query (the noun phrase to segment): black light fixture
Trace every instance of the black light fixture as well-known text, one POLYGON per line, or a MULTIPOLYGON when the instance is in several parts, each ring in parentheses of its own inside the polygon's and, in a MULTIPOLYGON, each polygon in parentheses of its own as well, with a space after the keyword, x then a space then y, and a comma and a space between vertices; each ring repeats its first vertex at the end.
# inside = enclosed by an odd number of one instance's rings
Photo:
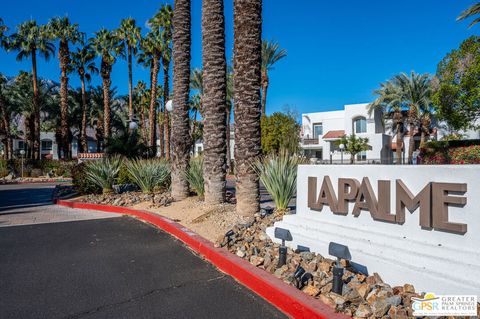
POLYGON ((295 286, 299 289, 301 289, 307 284, 309 280, 313 278, 313 277, 310 273, 306 272, 304 268, 299 265, 298 265, 293 275, 294 277, 295 282, 295 286))
POLYGON ((263 218, 273 213, 274 208, 270 206, 266 206, 266 207, 260 209, 260 217, 263 218))
POLYGON ((343 286, 343 282, 342 277, 343 277, 344 269, 340 263, 340 259, 351 260, 351 255, 347 246, 332 242, 329 242, 329 254, 332 256, 337 257, 336 265, 332 268, 333 276, 333 281, 332 292, 337 294, 342 295, 343 286))
POLYGON ((285 245, 285 241, 292 241, 292 236, 289 230, 277 227, 276 227, 274 231, 275 238, 280 239, 282 240, 282 244, 279 248, 279 260, 277 266, 277 268, 279 268, 286 264, 287 254, 287 248, 285 245))

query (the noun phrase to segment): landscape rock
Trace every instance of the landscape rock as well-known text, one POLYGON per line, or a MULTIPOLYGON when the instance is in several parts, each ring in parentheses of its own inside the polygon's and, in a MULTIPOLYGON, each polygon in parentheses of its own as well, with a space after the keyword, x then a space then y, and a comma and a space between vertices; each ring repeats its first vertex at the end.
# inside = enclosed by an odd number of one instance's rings
POLYGON ((364 318, 366 318, 372 315, 373 313, 369 305, 367 304, 360 304, 355 313, 355 317, 364 318))

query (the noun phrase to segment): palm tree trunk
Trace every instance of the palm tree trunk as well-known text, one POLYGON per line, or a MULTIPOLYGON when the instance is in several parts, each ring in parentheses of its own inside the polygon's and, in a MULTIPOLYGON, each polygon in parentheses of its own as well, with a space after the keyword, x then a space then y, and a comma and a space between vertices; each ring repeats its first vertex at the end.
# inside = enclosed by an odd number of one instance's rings
POLYGON ((235 80, 234 95, 235 103, 234 107, 235 129, 235 140, 236 182, 237 213, 246 216, 251 216, 259 210, 259 179, 251 165, 252 161, 261 155, 261 137, 260 128, 261 106, 260 94, 261 84, 261 42, 262 20, 262 0, 234 0, 234 76, 235 80))
POLYGON ((176 200, 180 200, 186 198, 189 194, 189 187, 188 182, 185 177, 189 167, 190 148, 191 144, 189 132, 189 100, 190 78, 191 42, 191 0, 174 0, 173 30, 173 100, 172 123, 172 142, 173 146, 172 161, 172 197, 176 200))
POLYGON ((226 149, 227 147, 226 154, 226 160, 227 174, 229 174, 231 170, 231 150, 230 152, 231 145, 230 140, 231 136, 230 131, 230 121, 231 113, 231 109, 227 104, 226 117, 226 149))
POLYGON ((65 41, 61 41, 59 51, 59 56, 61 72, 60 91, 60 109, 61 119, 60 123, 61 131, 61 139, 59 147, 63 153, 64 158, 69 159, 71 154, 69 149, 68 132, 69 129, 68 124, 68 84, 67 69, 69 61, 69 52, 68 45, 65 41))
POLYGON ((410 129, 409 140, 408 159, 408 163, 411 164, 413 163, 413 155, 415 142, 414 141, 414 133, 415 127, 414 123, 410 123, 410 129))
POLYGON ((129 44, 128 47, 128 55, 127 60, 128 58, 129 86, 129 110, 128 112, 129 120, 130 122, 133 118, 133 88, 132 63, 132 48, 129 44))
POLYGON ((85 80, 84 75, 80 75, 81 80, 81 84, 82 104, 82 119, 81 128, 80 143, 82 151, 83 152, 88 153, 88 144, 86 131, 87 125, 87 104, 86 97, 85 80))
POLYGON ((266 71, 263 71, 262 74, 262 113, 260 113, 264 116, 266 116, 266 107, 267 93, 269 82, 268 76, 266 71))
POLYGON ((164 101, 163 110, 164 115, 163 120, 163 132, 162 137, 165 141, 164 145, 164 149, 162 149, 162 155, 164 152, 166 160, 170 160, 170 135, 169 116, 168 111, 166 108, 166 104, 169 98, 169 67, 170 61, 163 60, 164 81, 163 90, 164 88, 163 97, 163 103, 164 101))
POLYGON ((0 96, 0 113, 2 120, 2 125, 5 131, 5 158, 7 159, 11 159, 13 150, 11 134, 10 133, 10 121, 8 112, 6 108, 5 102, 2 96, 0 96))
POLYGON ((106 62, 102 60, 101 73, 102 73, 103 91, 104 114, 103 137, 106 142, 109 139, 111 134, 111 128, 110 123, 111 119, 110 108, 110 90, 111 80, 110 75, 112 66, 106 62))
POLYGON ((149 145, 155 155, 156 153, 156 121, 157 115, 156 117, 157 95, 157 86, 160 58, 158 54, 155 54, 153 62, 152 74, 151 89, 150 103, 149 110, 149 145))
POLYGON ((401 128, 401 123, 399 122, 395 125, 397 125, 396 133, 397 131, 396 140, 396 150, 397 164, 399 165, 403 163, 401 163, 402 149, 403 146, 402 143, 400 130, 401 128))
POLYGON ((204 168, 203 166, 205 185, 205 202, 212 204, 221 203, 225 201, 226 181, 226 83, 225 30, 223 0, 203 0, 202 16, 203 74, 203 94, 205 103, 204 134, 204 168))
POLYGON ((36 159, 40 159, 41 155, 40 150, 40 113, 39 98, 38 87, 37 72, 36 49, 34 49, 31 54, 32 54, 32 70, 33 92, 34 93, 33 100, 33 108, 34 122, 33 124, 34 128, 32 133, 32 140, 33 150, 32 158, 36 159))

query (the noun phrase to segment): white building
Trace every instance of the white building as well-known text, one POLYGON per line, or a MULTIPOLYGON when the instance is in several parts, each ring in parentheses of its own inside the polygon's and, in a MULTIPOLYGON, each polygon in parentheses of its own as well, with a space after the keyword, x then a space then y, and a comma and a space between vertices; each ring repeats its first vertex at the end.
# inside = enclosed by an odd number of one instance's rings
MULTIPOLYGON (((323 112, 307 113, 302 115, 301 147, 306 156, 320 162, 328 163, 341 161, 342 157, 342 153, 337 142, 344 136, 354 134, 359 137, 368 138, 371 149, 361 153, 357 154, 356 162, 377 162, 388 163, 393 162, 393 154, 391 148, 391 143, 392 139, 390 135, 385 134, 382 122, 382 115, 379 110, 370 116, 367 110, 367 103, 359 104, 345 105, 343 110, 323 112)), ((343 160, 348 163, 351 156, 343 152, 343 160)))

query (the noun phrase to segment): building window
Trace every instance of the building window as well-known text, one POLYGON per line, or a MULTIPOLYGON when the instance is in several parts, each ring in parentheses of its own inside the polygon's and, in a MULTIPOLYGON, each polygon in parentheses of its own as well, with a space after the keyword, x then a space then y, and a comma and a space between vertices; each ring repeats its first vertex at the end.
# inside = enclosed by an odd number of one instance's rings
POLYGON ((41 150, 44 151, 51 151, 52 149, 52 141, 50 140, 42 140, 41 143, 41 150))
POLYGON ((321 135, 323 135, 323 124, 321 123, 315 123, 314 125, 313 123, 313 128, 314 138, 318 138, 321 135))
POLYGON ((366 151, 361 151, 363 152, 357 153, 356 157, 357 161, 366 161, 367 158, 366 151))
POLYGON ((366 118, 362 117, 361 117, 354 119, 354 133, 366 133, 367 131, 367 123, 366 118))
POLYGON ((26 149, 26 145, 25 145, 24 141, 18 141, 18 149, 21 150, 23 149, 24 150, 26 149))

